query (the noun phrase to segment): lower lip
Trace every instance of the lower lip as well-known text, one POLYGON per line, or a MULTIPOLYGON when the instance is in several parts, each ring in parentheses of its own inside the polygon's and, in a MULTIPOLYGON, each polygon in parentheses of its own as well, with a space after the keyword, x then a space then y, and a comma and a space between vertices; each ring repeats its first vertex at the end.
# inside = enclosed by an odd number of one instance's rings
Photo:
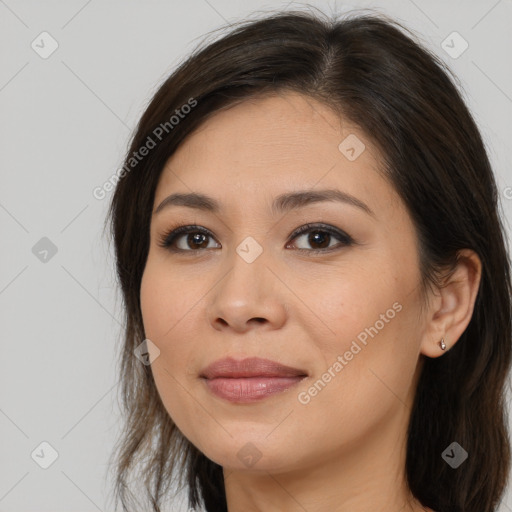
POLYGON ((262 400, 266 398, 284 391, 295 385, 305 378, 303 375, 296 377, 258 377, 236 378, 223 378, 205 379, 206 384, 211 392, 217 396, 231 402, 240 403, 248 403, 262 400))

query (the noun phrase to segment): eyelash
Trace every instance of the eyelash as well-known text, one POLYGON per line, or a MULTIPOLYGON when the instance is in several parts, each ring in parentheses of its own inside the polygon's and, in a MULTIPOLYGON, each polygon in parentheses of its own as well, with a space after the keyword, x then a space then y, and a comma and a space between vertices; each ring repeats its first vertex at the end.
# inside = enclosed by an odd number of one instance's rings
MULTIPOLYGON (((331 226, 319 224, 306 224, 297 229, 290 236, 292 240, 307 232, 318 232, 327 233, 334 236, 340 240, 340 243, 336 246, 323 249, 295 249, 301 252, 312 254, 326 253, 353 245, 355 242, 349 235, 342 231, 331 226)), ((200 226, 194 225, 185 225, 172 228, 159 237, 158 245, 172 252, 177 253, 200 253, 207 249, 191 249, 183 250, 172 246, 181 234, 193 234, 200 233, 210 237, 214 238, 210 231, 200 226)))

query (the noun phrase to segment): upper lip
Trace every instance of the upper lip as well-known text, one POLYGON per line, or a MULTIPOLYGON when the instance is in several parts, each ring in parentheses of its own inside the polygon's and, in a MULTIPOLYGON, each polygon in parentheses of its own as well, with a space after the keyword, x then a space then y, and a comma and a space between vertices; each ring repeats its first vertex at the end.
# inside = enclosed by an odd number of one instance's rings
POLYGON ((261 377, 288 377, 307 376, 307 372, 301 369, 283 365, 272 360, 254 357, 237 360, 231 357, 227 357, 214 362, 203 369, 200 376, 209 379, 219 378, 223 377, 228 378, 261 377))

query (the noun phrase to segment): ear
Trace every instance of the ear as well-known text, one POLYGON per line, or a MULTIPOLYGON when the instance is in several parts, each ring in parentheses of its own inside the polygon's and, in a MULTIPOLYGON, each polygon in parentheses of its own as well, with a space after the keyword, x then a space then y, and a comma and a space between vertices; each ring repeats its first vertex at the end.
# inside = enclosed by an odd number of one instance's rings
POLYGON ((458 252, 458 262, 453 272, 445 278, 441 287, 437 288, 435 294, 430 299, 426 329, 421 345, 420 352, 428 357, 435 358, 445 353, 438 344, 443 338, 446 345, 446 350, 452 348, 466 329, 471 319, 473 312, 481 277, 481 271, 482 267, 480 259, 474 251, 465 249, 458 252))

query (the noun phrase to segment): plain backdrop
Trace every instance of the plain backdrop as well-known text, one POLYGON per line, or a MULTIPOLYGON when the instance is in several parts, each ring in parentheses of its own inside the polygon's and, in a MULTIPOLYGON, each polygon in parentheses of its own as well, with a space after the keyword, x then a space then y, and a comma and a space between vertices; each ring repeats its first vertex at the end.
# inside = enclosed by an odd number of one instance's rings
MULTIPOLYGON (((3 241, 0 253, 0 311, 2 346, 0 365, 0 511, 81 512, 113 510, 109 495, 111 484, 106 465, 119 429, 115 356, 122 326, 121 300, 117 290, 112 250, 101 233, 111 192, 101 201, 92 196, 94 188, 102 185, 120 166, 133 128, 157 87, 209 31, 260 11, 306 8, 303 3, 217 0, 162 1, 103 0, 34 1, 0 0, 0 162, 0 228, 3 241)), ((458 74, 465 96, 484 137, 497 176, 508 233, 512 204, 511 154, 512 77, 510 54, 512 47, 512 0, 444 1, 383 0, 343 2, 313 1, 309 3, 328 13, 342 13, 351 9, 372 8, 396 18, 418 34, 458 74), (442 48, 446 38, 455 49, 449 54, 442 48)), ((512 498, 508 493, 500 506, 500 512, 512 511, 512 498)), ((187 511, 185 501, 172 507, 172 512, 187 511)))

